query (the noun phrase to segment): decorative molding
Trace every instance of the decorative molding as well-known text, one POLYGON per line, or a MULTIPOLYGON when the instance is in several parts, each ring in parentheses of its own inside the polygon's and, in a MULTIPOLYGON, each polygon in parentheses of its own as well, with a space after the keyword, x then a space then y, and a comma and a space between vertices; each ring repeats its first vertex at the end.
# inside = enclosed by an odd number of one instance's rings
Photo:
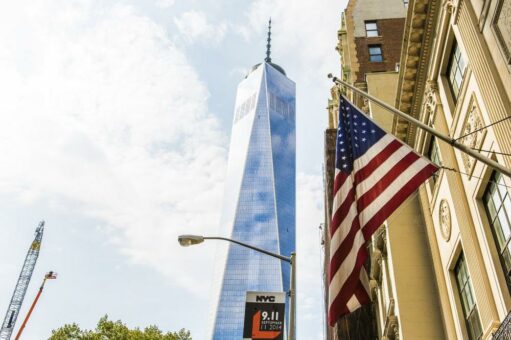
MULTIPOLYGON (((442 1, 423 0, 411 2, 405 24, 404 43, 402 48, 400 77, 398 87, 396 105, 401 111, 417 118, 422 108, 426 77, 433 40, 435 35, 435 31, 433 27, 436 21, 437 12, 441 9, 442 1)), ((401 118, 395 117, 393 124, 393 133, 399 138, 407 143, 412 144, 415 137, 416 127, 405 120, 401 118)))
POLYGON ((445 241, 449 241, 451 234, 451 217, 450 208, 448 202, 444 199, 440 201, 439 210, 439 221, 441 234, 445 241))
POLYGON ((454 13, 455 9, 456 9, 456 5, 454 1, 452 0, 444 0, 442 4, 442 7, 443 5, 445 11, 450 14, 454 13))
POLYGON ((397 316, 396 317, 394 309, 395 307, 395 302, 393 298, 390 298, 389 304, 387 312, 387 316, 385 320, 385 323, 383 331, 383 336, 387 337, 389 339, 399 340, 399 324, 397 316))
POLYGON ((426 114, 424 116, 425 124, 430 124, 434 121, 437 109, 437 103, 439 103, 438 96, 438 86, 436 81, 431 80, 427 80, 425 86, 424 105, 424 109, 426 114))
POLYGON ((369 100, 364 95, 363 99, 363 103, 361 109, 362 111, 368 115, 370 114, 369 109, 369 100))
POLYGON ((484 2, 480 13, 479 20, 479 28, 480 32, 482 32, 484 28, 487 18, 491 0, 484 0, 484 2))
POLYGON ((378 285, 382 284, 381 283, 382 277, 382 254, 380 250, 378 249, 374 249, 371 255, 371 259, 370 278, 377 281, 378 285))
POLYGON ((492 23, 493 28, 502 51, 504 53, 507 63, 511 65, 511 0, 500 0, 497 7, 492 23))
MULTIPOLYGON (((467 114, 461 130, 461 136, 466 136, 460 140, 462 144, 472 149, 476 150, 480 149, 484 140, 487 131, 486 129, 480 130, 484 125, 482 116, 478 105, 475 96, 472 95, 467 114), (478 133, 474 131, 479 130, 478 133)), ((465 171, 471 177, 476 160, 465 153, 461 154, 465 171)))
POLYGON ((377 281, 377 280, 372 279, 369 281, 371 300, 373 301, 377 301, 377 300, 379 285, 377 281))

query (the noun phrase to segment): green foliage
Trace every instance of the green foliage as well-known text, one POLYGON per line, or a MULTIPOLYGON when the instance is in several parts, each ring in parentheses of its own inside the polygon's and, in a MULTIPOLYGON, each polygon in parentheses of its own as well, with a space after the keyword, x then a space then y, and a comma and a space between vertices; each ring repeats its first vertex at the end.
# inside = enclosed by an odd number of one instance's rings
POLYGON ((99 320, 95 331, 83 330, 75 323, 71 324, 67 324, 57 330, 53 330, 50 340, 192 340, 190 332, 183 329, 177 332, 172 332, 164 333, 156 326, 150 326, 141 331, 140 328, 130 329, 119 320, 115 321, 108 320, 108 316, 106 315, 99 320))

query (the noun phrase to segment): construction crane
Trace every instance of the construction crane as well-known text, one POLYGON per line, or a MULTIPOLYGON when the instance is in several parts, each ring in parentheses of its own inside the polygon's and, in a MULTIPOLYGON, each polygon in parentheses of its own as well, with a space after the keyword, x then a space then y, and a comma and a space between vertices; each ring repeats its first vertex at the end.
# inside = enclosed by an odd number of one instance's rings
POLYGON ((12 297, 0 331, 0 340, 9 340, 13 331, 16 320, 20 310, 36 264, 38 258, 43 235, 45 222, 41 220, 35 232, 35 237, 29 249, 26 257, 12 297))
POLYGON ((37 294, 19 330, 15 338, 15 340, 19 340, 20 337, 26 325, 28 320, 33 312, 34 308, 38 301, 41 295, 44 288, 44 286, 47 280, 52 279, 56 279, 57 277, 57 273, 50 271, 45 276, 37 294))

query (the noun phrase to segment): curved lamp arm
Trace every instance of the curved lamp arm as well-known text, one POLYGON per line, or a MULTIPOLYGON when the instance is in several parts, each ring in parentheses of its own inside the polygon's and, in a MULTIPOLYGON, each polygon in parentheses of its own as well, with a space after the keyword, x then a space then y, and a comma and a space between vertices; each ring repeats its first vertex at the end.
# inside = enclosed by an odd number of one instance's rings
POLYGON ((287 257, 279 254, 273 253, 268 251, 251 245, 246 243, 231 239, 223 237, 208 237, 196 235, 181 235, 177 238, 181 246, 189 246, 201 243, 205 240, 211 239, 214 240, 223 240, 237 244, 250 249, 254 250, 290 263, 292 262, 291 257, 287 257))

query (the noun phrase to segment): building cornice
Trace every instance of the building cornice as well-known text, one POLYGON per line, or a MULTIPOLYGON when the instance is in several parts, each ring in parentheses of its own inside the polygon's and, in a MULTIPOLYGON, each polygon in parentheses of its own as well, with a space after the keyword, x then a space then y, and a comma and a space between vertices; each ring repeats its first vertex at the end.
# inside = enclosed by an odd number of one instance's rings
MULTIPOLYGON (((412 0, 409 4, 408 14, 406 19, 404 37, 400 62, 400 70, 396 102, 396 107, 405 113, 417 118, 425 89, 428 68, 434 35, 433 28, 436 21, 438 10, 439 0, 412 0)), ((403 119, 396 116, 393 123, 393 133, 399 138, 411 144, 415 131, 415 127, 403 119)))

